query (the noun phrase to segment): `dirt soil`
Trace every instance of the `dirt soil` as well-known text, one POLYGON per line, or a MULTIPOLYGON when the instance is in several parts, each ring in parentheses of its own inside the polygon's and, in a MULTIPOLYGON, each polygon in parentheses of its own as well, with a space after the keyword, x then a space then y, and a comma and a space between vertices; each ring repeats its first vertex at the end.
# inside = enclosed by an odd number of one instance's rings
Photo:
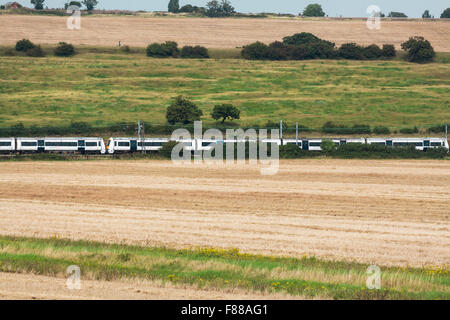
POLYGON ((184 248, 196 246, 238 248, 245 252, 294 256, 313 255, 324 258, 354 260, 385 265, 442 265, 450 262, 450 161, 297 160, 280 162, 279 174, 272 176, 262 176, 257 168, 246 166, 178 166, 169 161, 91 161, 69 162, 0 162, 0 234, 33 237, 56 237, 184 248))
POLYGON ((0 15, 0 24, 2 32, 0 44, 12 44, 23 38, 28 38, 34 42, 45 44, 53 44, 62 41, 68 42, 78 45, 111 46, 117 46, 120 40, 124 45, 143 47, 153 42, 161 42, 171 40, 176 41, 181 45, 201 45, 210 48, 231 48, 240 47, 255 41, 260 41, 268 43, 299 32, 310 32, 320 37, 334 42, 338 45, 343 43, 354 42, 366 45, 374 43, 381 45, 387 43, 394 44, 400 50, 400 44, 412 36, 419 35, 429 40, 437 52, 450 52, 450 43, 448 36, 450 32, 450 21, 427 21, 423 20, 397 21, 381 21, 381 30, 368 30, 365 19, 355 20, 267 19, 247 19, 171 18, 159 18, 112 16, 102 17, 97 16, 89 17, 82 17, 80 30, 69 30, 66 25, 67 17, 11 15, 0 15))

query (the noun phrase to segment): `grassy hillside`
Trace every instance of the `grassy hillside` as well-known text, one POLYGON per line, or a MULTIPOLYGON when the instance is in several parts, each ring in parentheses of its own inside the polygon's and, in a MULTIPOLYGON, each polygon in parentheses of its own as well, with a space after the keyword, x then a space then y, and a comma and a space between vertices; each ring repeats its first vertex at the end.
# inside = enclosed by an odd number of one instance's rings
POLYGON ((381 267, 381 290, 370 290, 366 288, 367 272, 368 265, 353 262, 327 261, 305 256, 301 259, 244 254, 235 249, 229 250, 205 248, 178 250, 162 248, 104 244, 95 242, 52 239, 17 238, 0 236, 0 272, 22 272, 52 276, 64 276, 67 266, 78 265, 81 269, 82 279, 94 279, 111 280, 125 278, 148 279, 225 291, 231 288, 240 288, 257 292, 281 292, 296 296, 342 299, 449 299, 449 275, 447 267, 415 268, 381 267))
POLYGON ((237 59, 216 60, 150 59, 141 54, 111 53, 84 53, 72 58, 56 58, 0 57, 0 127, 10 126, 22 122, 25 126, 66 125, 72 122, 85 122, 95 126, 104 126, 122 122, 134 122, 141 119, 149 123, 165 123, 165 110, 172 97, 181 94, 193 99, 204 112, 204 120, 210 124, 214 123, 209 114, 216 103, 233 103, 242 110, 241 119, 238 124, 242 126, 263 125, 268 121, 284 120, 291 124, 296 121, 305 126, 312 128, 321 127, 327 120, 346 125, 366 123, 372 126, 381 125, 396 128, 417 126, 421 128, 450 121, 450 63, 412 64, 400 61, 294 61, 282 62, 248 61, 237 59))

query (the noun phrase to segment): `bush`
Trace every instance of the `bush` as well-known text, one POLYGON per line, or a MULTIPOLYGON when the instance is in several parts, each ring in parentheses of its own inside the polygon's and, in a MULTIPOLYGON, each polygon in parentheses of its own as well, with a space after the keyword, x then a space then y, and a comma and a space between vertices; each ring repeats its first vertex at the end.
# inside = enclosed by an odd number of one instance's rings
POLYGON ((16 43, 15 49, 16 51, 25 52, 35 47, 35 46, 30 40, 26 39, 22 39, 16 43))
POLYGON ((221 2, 220 2, 216 0, 212 0, 207 3, 206 6, 205 14, 209 17, 227 17, 232 15, 236 12, 234 8, 228 0, 221 0, 221 2))
POLYGON ((253 60, 262 60, 267 59, 269 50, 269 47, 265 44, 259 41, 248 45, 244 47, 241 53, 242 57, 246 59, 253 60))
POLYGON ((310 157, 315 157, 320 156, 323 154, 320 152, 314 152, 302 150, 300 147, 294 144, 290 144, 286 145, 280 146, 279 151, 279 157, 283 159, 294 159, 310 157))
POLYGON ((399 18, 406 18, 409 17, 405 14, 401 12, 390 12, 388 15, 388 17, 399 18))
POLYGON ((45 57, 45 54, 40 45, 39 45, 26 51, 27 56, 32 57, 45 57))
POLYGON ((396 55, 396 53, 395 46, 390 44, 384 44, 382 50, 382 56, 388 58, 395 57, 396 55))
POLYGON ((219 121, 217 120, 222 120, 222 124, 228 119, 232 121, 232 120, 236 119, 240 119, 240 110, 231 104, 222 104, 220 105, 216 105, 213 110, 211 114, 211 116, 214 120, 219 121))
POLYGON ((343 44, 338 50, 338 56, 344 59, 357 60, 363 60, 364 58, 363 52, 363 48, 355 43, 345 43, 347 44, 343 44))
POLYGON ((182 96, 176 97, 168 108, 166 114, 166 118, 169 124, 173 125, 177 123, 188 124, 192 123, 195 121, 199 120, 203 113, 194 103, 186 99, 182 96))
POLYGON ((146 50, 147 56, 150 57, 162 58, 173 57, 175 58, 179 56, 179 51, 177 43, 172 41, 165 41, 167 42, 161 44, 155 43, 149 45, 146 50))
POLYGON ((162 147, 159 151, 159 154, 163 157, 167 159, 171 159, 173 149, 178 143, 174 141, 169 141, 168 143, 164 143, 162 147))
POLYGON ((419 132, 418 128, 416 126, 413 128, 403 128, 399 130, 401 132, 399 133, 406 134, 414 134, 419 132))
POLYGON ((184 58, 209 58, 209 54, 207 49, 205 47, 199 46, 194 46, 196 47, 190 46, 186 46, 182 48, 181 53, 181 57, 184 58))
POLYGON ((322 141, 321 146, 322 151, 327 152, 325 153, 330 153, 336 150, 337 148, 337 146, 332 140, 326 139, 322 141))
POLYGON ((430 127, 427 131, 431 133, 441 133, 445 132, 445 125, 440 125, 436 126, 430 127))
POLYGON ((389 134, 391 133, 389 128, 388 128, 384 126, 378 126, 373 129, 373 133, 378 134, 389 134))
POLYGON ((415 36, 417 37, 412 37, 407 41, 401 44, 402 49, 406 51, 407 53, 405 58, 407 61, 420 63, 432 61, 436 55, 434 50, 429 41, 424 39, 423 37, 419 37, 415 36))
POLYGON ((74 46, 65 42, 60 42, 58 46, 55 48, 54 52, 55 56, 64 57, 69 57, 75 55, 75 50, 74 46))
POLYGON ((322 127, 322 132, 332 134, 370 134, 371 130, 369 125, 360 124, 356 124, 352 127, 346 127, 348 126, 334 124, 333 122, 326 122, 322 127))
POLYGON ((363 54, 365 58, 370 60, 377 59, 381 58, 383 56, 383 52, 378 45, 374 44, 368 46, 363 49, 363 54))

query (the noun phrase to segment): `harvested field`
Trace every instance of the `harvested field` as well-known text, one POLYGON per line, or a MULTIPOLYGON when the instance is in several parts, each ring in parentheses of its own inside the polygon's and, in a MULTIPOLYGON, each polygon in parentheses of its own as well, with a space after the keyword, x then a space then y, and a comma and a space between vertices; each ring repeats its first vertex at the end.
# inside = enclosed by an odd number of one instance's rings
POLYGON ((244 252, 294 256, 313 255, 328 259, 353 260, 384 265, 415 266, 448 264, 450 260, 449 212, 450 196, 450 161, 388 161, 322 160, 281 161, 279 174, 272 176, 261 176, 258 170, 245 167, 180 167, 166 161, 150 161, 46 162, 0 163, 0 234, 43 238, 56 237, 184 248, 194 246, 238 248, 244 252))
POLYGON ((255 41, 271 42, 298 32, 310 32, 320 37, 334 42, 339 45, 348 42, 356 42, 367 45, 373 43, 379 44, 388 43, 395 44, 397 48, 411 36, 418 35, 423 36, 430 41, 438 52, 450 52, 450 44, 447 37, 450 32, 450 21, 423 21, 419 20, 403 21, 382 21, 381 30, 368 30, 365 20, 265 19, 218 19, 196 18, 158 18, 111 16, 105 17, 82 17, 81 30, 68 30, 66 26, 67 17, 0 15, 0 24, 2 28, 2 35, 0 44, 12 44, 23 38, 29 38, 36 43, 56 43, 64 41, 79 45, 114 46, 121 40, 126 45, 142 47, 146 46, 150 43, 171 40, 177 41, 180 45, 201 45, 211 48, 233 48, 242 46, 255 41))

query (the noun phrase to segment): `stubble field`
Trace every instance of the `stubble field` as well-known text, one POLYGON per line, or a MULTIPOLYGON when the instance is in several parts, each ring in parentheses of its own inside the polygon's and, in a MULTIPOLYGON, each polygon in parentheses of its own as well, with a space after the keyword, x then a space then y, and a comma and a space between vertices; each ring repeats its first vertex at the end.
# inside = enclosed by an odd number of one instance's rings
POLYGON ((320 37, 334 42, 338 45, 348 42, 355 42, 367 45, 374 43, 378 44, 393 43, 399 50, 400 44, 412 36, 419 35, 429 39, 438 52, 450 52, 450 45, 448 41, 448 35, 450 31, 450 22, 444 20, 440 21, 425 21, 421 20, 399 21, 382 20, 381 30, 369 30, 364 19, 347 20, 321 19, 241 19, 225 18, 219 19, 197 18, 170 18, 109 16, 105 17, 96 16, 88 17, 82 17, 80 30, 68 30, 66 24, 67 17, 35 16, 9 15, 0 15, 0 25, 2 25, 2 35, 0 44, 12 44, 25 37, 39 43, 52 44, 65 41, 80 45, 113 46, 117 45, 119 40, 126 45, 141 47, 147 46, 150 42, 158 42, 170 40, 176 41, 181 45, 201 45, 210 48, 231 48, 240 47, 255 41, 271 42, 279 40, 288 35, 300 32, 310 32, 320 37))
MULTIPOLYGON (((449 188, 450 168, 448 161, 348 161, 324 160, 281 161, 279 174, 272 176, 261 176, 259 170, 243 167, 180 167, 166 161, 147 161, 47 162, 2 163, 0 167, 0 194, 2 209, 0 213, 1 236, 53 239, 83 240, 182 250, 208 247, 223 250, 239 249, 242 254, 260 254, 273 257, 284 256, 302 260, 308 257, 345 263, 377 264, 386 268, 395 268, 392 286, 396 285, 397 278, 406 267, 425 274, 428 280, 430 270, 443 273, 445 278, 430 289, 448 293, 448 264, 450 260, 449 214, 450 194, 449 188)), ((16 240, 12 243, 7 239, 0 254, 13 265, 18 257, 9 255, 36 253, 35 245, 27 244, 29 240, 16 240)), ((291 273, 279 266, 265 277, 285 276, 289 279, 317 280, 317 271, 291 273)), ((49 259, 74 259, 73 249, 63 254, 59 246, 43 249, 41 254, 49 259)), ((190 261, 184 268, 202 269, 212 265, 222 271, 231 266, 214 266, 213 260, 194 267, 196 261, 190 261)), ((346 275, 327 275, 319 278, 328 284, 347 281, 346 275)), ((423 289, 430 287, 408 278, 407 282, 423 289)), ((101 263, 108 259, 108 249, 97 253, 102 255, 101 263)), ((364 270, 357 280, 348 278, 351 283, 362 282, 364 270)), ((333 297, 321 291, 313 296, 333 297)), ((161 276, 170 278, 176 270, 161 276)), ((62 276, 56 271, 49 275, 62 276)), ((145 263, 146 268, 156 261, 145 263)), ((294 294, 297 298, 304 291, 294 294)))

